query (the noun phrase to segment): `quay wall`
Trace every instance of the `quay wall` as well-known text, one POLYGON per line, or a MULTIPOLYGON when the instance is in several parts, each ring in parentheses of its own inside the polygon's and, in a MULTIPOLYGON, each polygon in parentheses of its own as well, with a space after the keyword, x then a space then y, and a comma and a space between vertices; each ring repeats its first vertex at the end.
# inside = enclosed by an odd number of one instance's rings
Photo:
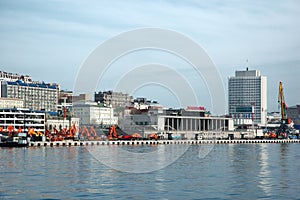
POLYGON ((290 139, 262 140, 256 139, 258 140, 131 140, 101 141, 68 141, 44 142, 29 142, 29 147, 42 147, 47 146, 51 147, 68 146, 82 146, 103 145, 161 145, 184 144, 194 145, 209 144, 245 144, 268 143, 300 143, 300 139, 290 139))

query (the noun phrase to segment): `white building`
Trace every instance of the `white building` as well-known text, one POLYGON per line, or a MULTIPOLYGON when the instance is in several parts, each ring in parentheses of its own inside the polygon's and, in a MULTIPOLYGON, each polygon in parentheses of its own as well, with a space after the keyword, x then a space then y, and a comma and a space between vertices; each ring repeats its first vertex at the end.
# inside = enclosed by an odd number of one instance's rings
POLYGON ((239 125, 244 124, 248 125, 252 123, 252 115, 253 113, 254 123, 263 125, 266 124, 267 100, 267 79, 265 76, 261 76, 259 71, 255 70, 248 70, 248 68, 244 71, 236 71, 234 77, 229 77, 228 84, 228 103, 229 113, 234 120, 235 125, 239 125))
POLYGON ((13 98, 22 99, 24 102, 24 107, 35 110, 57 111, 58 100, 59 88, 59 84, 52 84, 41 82, 36 82, 32 81, 30 77, 26 76, 8 73, 4 72, 0 72, 0 97, 9 98, 13 98))
POLYGON ((24 108, 24 101, 22 99, 8 98, 0 98, 0 108, 24 108))
POLYGON ((45 113, 40 111, 34 111, 27 109, 23 109, 16 108, 12 109, 0 109, 0 126, 3 132, 7 131, 8 127, 11 126, 14 130, 16 133, 20 128, 22 132, 26 132, 27 133, 29 128, 35 130, 33 131, 38 132, 45 133, 45 113))
POLYGON ((234 130, 233 125, 233 121, 231 118, 219 117, 215 117, 207 116, 205 108, 200 106, 190 106, 186 109, 166 109, 158 104, 150 104, 146 109, 144 104, 140 104, 142 105, 137 107, 135 106, 129 107, 125 111, 125 113, 119 125, 123 131, 129 134, 138 133, 144 137, 147 137, 148 134, 157 133, 166 138, 168 134, 172 134, 174 137, 181 138, 185 138, 192 139, 201 133, 218 133, 232 131, 234 130))
POLYGON ((54 132, 54 129, 60 130, 61 129, 65 129, 63 128, 69 129, 74 125, 75 125, 77 134, 78 134, 79 128, 79 118, 75 118, 73 117, 69 119, 47 119, 46 122, 46 129, 51 132, 54 132))
POLYGON ((27 82, 32 82, 32 78, 30 76, 26 75, 22 75, 10 73, 8 72, 0 71, 0 80, 8 81, 12 81, 14 82, 20 80, 27 82))
POLYGON ((112 107, 104 107, 99 105, 95 102, 89 101, 79 101, 73 103, 73 112, 74 116, 79 118, 80 120, 80 124, 83 125, 97 124, 100 125, 108 125, 117 124, 118 120, 118 118, 114 116, 114 111, 112 107))

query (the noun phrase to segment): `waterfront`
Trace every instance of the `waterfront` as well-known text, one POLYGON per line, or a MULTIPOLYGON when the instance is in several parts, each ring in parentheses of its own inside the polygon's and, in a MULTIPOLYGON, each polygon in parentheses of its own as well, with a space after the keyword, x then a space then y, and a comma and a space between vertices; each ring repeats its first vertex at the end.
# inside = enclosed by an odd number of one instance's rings
MULTIPOLYGON (((299 199, 300 165, 299 144, 295 143, 269 144, 222 144, 214 145, 212 150, 205 158, 199 158, 199 150, 202 145, 191 145, 187 152, 175 162, 163 169, 154 172, 138 174, 121 172, 108 168, 96 160, 85 147, 80 146, 62 147, 54 147, 4 148, 0 149, 0 199, 130 199, 256 199, 260 198, 269 199, 299 199)), ((148 151, 150 146, 136 146, 139 152, 148 151)), ((154 151, 158 146, 152 146, 154 151)))

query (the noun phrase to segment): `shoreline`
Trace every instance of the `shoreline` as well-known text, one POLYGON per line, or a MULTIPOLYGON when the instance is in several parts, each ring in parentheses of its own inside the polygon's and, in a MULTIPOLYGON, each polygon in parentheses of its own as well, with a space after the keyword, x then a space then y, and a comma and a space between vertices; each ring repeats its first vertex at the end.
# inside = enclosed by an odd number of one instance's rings
POLYGON ((209 144, 247 144, 270 143, 300 143, 300 139, 250 139, 246 140, 127 140, 105 141, 71 141, 73 140, 67 141, 45 142, 38 141, 36 142, 29 142, 28 148, 29 147, 53 147, 66 146, 64 147, 71 146, 82 146, 107 145, 123 146, 128 145, 140 146, 147 145, 161 145, 184 144, 194 145, 209 144))

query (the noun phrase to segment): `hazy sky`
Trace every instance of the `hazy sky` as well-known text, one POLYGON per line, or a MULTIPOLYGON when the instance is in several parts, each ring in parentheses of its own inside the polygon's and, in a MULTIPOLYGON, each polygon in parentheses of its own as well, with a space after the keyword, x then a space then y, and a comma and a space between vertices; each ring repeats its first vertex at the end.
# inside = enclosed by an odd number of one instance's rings
MULTIPOLYGON (((227 78, 234 75, 235 70, 245 69, 248 65, 249 69, 257 69, 268 78, 268 111, 279 111, 277 103, 277 96, 279 81, 283 81, 286 102, 289 106, 300 104, 300 28, 299 24, 300 14, 300 1, 278 1, 274 0, 256 1, 191 0, 183 1, 153 1, 131 0, 124 1, 62 0, 36 1, 32 0, 0 0, 0 70, 21 74, 28 74, 35 80, 60 83, 62 89, 72 90, 76 76, 81 65, 91 52, 100 44, 106 40, 120 33, 134 29, 148 27, 155 27, 177 31, 193 39, 206 51, 217 67, 222 77, 225 90, 227 91, 227 78)), ((142 54, 131 55, 122 62, 116 63, 116 66, 133 65, 143 57, 147 57, 146 62, 158 62, 169 56, 163 53, 157 56, 157 52, 146 51, 142 54)), ((170 107, 176 107, 175 103, 157 85, 153 88, 136 91, 135 95, 142 95, 153 98, 170 107)), ((188 73, 184 64, 174 58, 167 65, 177 65, 177 69, 182 71, 185 77, 192 80, 194 75, 188 73)), ((99 85, 99 89, 111 89, 107 83, 116 78, 118 73, 111 72, 104 83, 99 85)), ((207 92, 198 92, 205 95, 200 97, 200 104, 210 108, 210 103, 207 92)), ((199 91, 203 88, 199 86, 199 91)))

